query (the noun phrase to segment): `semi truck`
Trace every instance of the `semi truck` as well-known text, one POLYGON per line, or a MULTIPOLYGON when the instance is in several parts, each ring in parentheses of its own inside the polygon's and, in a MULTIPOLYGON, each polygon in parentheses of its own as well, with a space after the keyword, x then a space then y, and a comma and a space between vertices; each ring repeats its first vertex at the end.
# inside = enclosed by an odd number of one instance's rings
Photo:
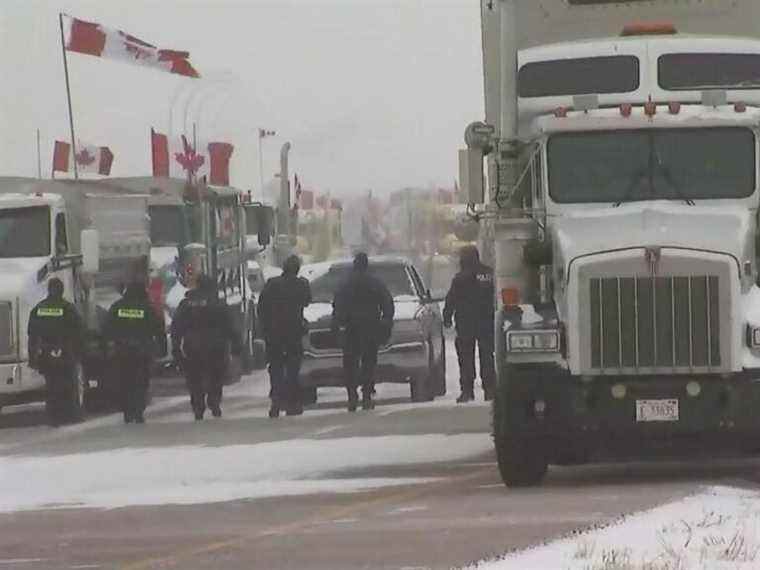
POLYGON ((86 326, 86 337, 81 360, 68 380, 68 389, 59 392, 66 401, 60 403, 68 421, 79 421, 84 415, 85 399, 98 393, 113 393, 115 389, 107 369, 103 366, 101 330, 109 307, 121 294, 124 285, 144 268, 150 254, 147 197, 134 194, 114 194, 100 182, 78 181, 45 181, 21 178, 0 178, 0 337, 0 407, 45 400, 45 378, 29 366, 27 329, 30 310, 47 295, 47 282, 55 276, 64 283, 66 299, 77 305, 86 326))
MULTIPOLYGON (((255 307, 247 277, 247 260, 260 254, 260 248, 253 245, 248 238, 246 224, 247 211, 254 217, 258 209, 245 204, 243 192, 233 188, 207 186, 202 184, 188 185, 186 181, 168 178, 132 178, 116 178, 103 181, 117 193, 128 192, 147 194, 152 245, 152 297, 159 310, 164 316, 168 332, 172 317, 185 293, 188 282, 187 270, 191 265, 215 279, 220 297, 226 300, 240 334, 244 349, 239 361, 234 360, 230 380, 239 379, 239 373, 252 370, 257 353, 255 342, 255 307)), ((168 338, 164 359, 158 363, 169 373, 175 369, 171 360, 170 338, 168 338)))
POLYGON ((496 267, 495 323, 498 387, 493 409, 493 434, 500 475, 509 487, 541 483, 550 464, 569 465, 604 459, 724 452, 754 453, 760 448, 760 295, 758 285, 758 136, 760 132, 760 42, 757 38, 760 4, 755 0, 659 0, 643 1, 573 0, 481 0, 485 118, 468 125, 460 157, 460 180, 480 229, 479 241, 484 258, 496 267))

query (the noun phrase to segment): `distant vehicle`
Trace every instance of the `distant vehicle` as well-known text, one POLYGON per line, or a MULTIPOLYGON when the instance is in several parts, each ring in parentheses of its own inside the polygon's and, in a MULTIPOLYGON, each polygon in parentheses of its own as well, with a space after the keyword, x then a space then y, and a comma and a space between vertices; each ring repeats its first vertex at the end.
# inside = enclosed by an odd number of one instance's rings
MULTIPOLYGON (((409 383, 413 402, 429 401, 446 393, 445 370, 445 349, 442 320, 438 299, 431 297, 415 267, 407 259, 394 257, 372 257, 370 261, 370 271, 384 282, 394 297, 395 313, 393 330, 389 341, 379 349, 375 382, 409 383)), ((316 402, 318 387, 344 386, 340 337, 331 331, 332 305, 335 292, 352 270, 352 260, 345 259, 303 266, 300 275, 310 280, 313 302, 304 312, 309 331, 304 340, 304 355, 300 380, 305 403, 316 402)))

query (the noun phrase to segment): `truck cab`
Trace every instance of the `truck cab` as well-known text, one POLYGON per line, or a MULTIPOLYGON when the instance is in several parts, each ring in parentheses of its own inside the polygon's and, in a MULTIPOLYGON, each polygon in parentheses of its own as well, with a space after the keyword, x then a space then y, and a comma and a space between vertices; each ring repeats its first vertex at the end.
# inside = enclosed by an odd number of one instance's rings
POLYGON ((498 387, 494 410, 494 435, 500 473, 506 485, 531 485, 542 481, 549 464, 575 464, 597 459, 721 452, 752 453, 760 436, 760 352, 758 268, 758 145, 760 106, 754 62, 760 57, 760 41, 751 38, 680 34, 681 29, 730 33, 745 30, 746 18, 760 16, 758 3, 739 1, 717 7, 698 2, 604 3, 542 1, 544 19, 537 19, 534 3, 505 0, 483 4, 486 81, 486 124, 468 128, 468 149, 463 156, 463 184, 474 202, 480 201, 477 167, 470 168, 471 153, 488 155, 488 190, 478 213, 481 223, 481 245, 495 265, 498 297, 495 326, 498 387), (673 17, 673 22, 629 24, 631 16, 673 17), (515 25, 528 46, 516 53, 510 28, 515 25), (615 27, 621 35, 586 36, 615 27), (569 40, 539 45, 549 37, 569 40))

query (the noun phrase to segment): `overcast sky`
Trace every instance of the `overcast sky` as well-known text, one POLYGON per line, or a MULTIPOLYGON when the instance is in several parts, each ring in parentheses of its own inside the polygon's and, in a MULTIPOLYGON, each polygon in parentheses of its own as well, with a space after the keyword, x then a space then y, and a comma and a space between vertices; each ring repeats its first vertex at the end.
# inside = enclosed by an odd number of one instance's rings
POLYGON ((0 175, 37 176, 35 129, 41 129, 43 173, 49 177, 53 140, 69 138, 58 16, 59 11, 123 30, 160 47, 189 50, 192 62, 205 78, 193 80, 70 52, 69 61, 77 138, 114 150, 113 176, 150 174, 149 129, 168 131, 170 118, 176 133, 197 120, 201 137, 233 141, 232 184, 242 188, 258 187, 257 126, 278 130, 278 138, 265 140, 265 173, 269 179, 278 166, 279 146, 286 140, 292 141, 291 166, 307 186, 342 193, 372 189, 383 192, 406 186, 452 185, 457 172, 456 155, 466 124, 483 116, 478 0, 34 0, 1 0, 0 5, 0 131, 0 175))

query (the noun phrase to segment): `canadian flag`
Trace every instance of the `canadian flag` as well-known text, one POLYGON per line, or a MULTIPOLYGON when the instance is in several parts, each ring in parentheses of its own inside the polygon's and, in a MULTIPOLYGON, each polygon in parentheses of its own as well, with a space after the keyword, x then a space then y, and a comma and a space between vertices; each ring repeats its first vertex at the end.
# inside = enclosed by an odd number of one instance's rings
POLYGON ((64 44, 66 50, 99 57, 118 60, 124 62, 148 67, 193 78, 199 77, 198 73, 189 62, 189 52, 166 49, 161 49, 122 31, 79 19, 66 15, 61 15, 64 34, 64 44))
POLYGON ((111 168, 113 161, 114 155, 108 147, 99 147, 81 142, 77 142, 76 153, 75 157, 69 143, 55 140, 53 162, 53 172, 69 172, 74 170, 74 161, 76 161, 77 173, 94 173, 106 176, 110 175, 111 168))
POLYGON ((198 145, 198 149, 194 148, 184 135, 177 139, 170 140, 166 135, 151 130, 151 141, 153 172, 153 177, 166 177, 195 180, 207 176, 209 184, 217 186, 229 186, 229 163, 235 147, 231 144, 224 142, 214 142, 198 145))

